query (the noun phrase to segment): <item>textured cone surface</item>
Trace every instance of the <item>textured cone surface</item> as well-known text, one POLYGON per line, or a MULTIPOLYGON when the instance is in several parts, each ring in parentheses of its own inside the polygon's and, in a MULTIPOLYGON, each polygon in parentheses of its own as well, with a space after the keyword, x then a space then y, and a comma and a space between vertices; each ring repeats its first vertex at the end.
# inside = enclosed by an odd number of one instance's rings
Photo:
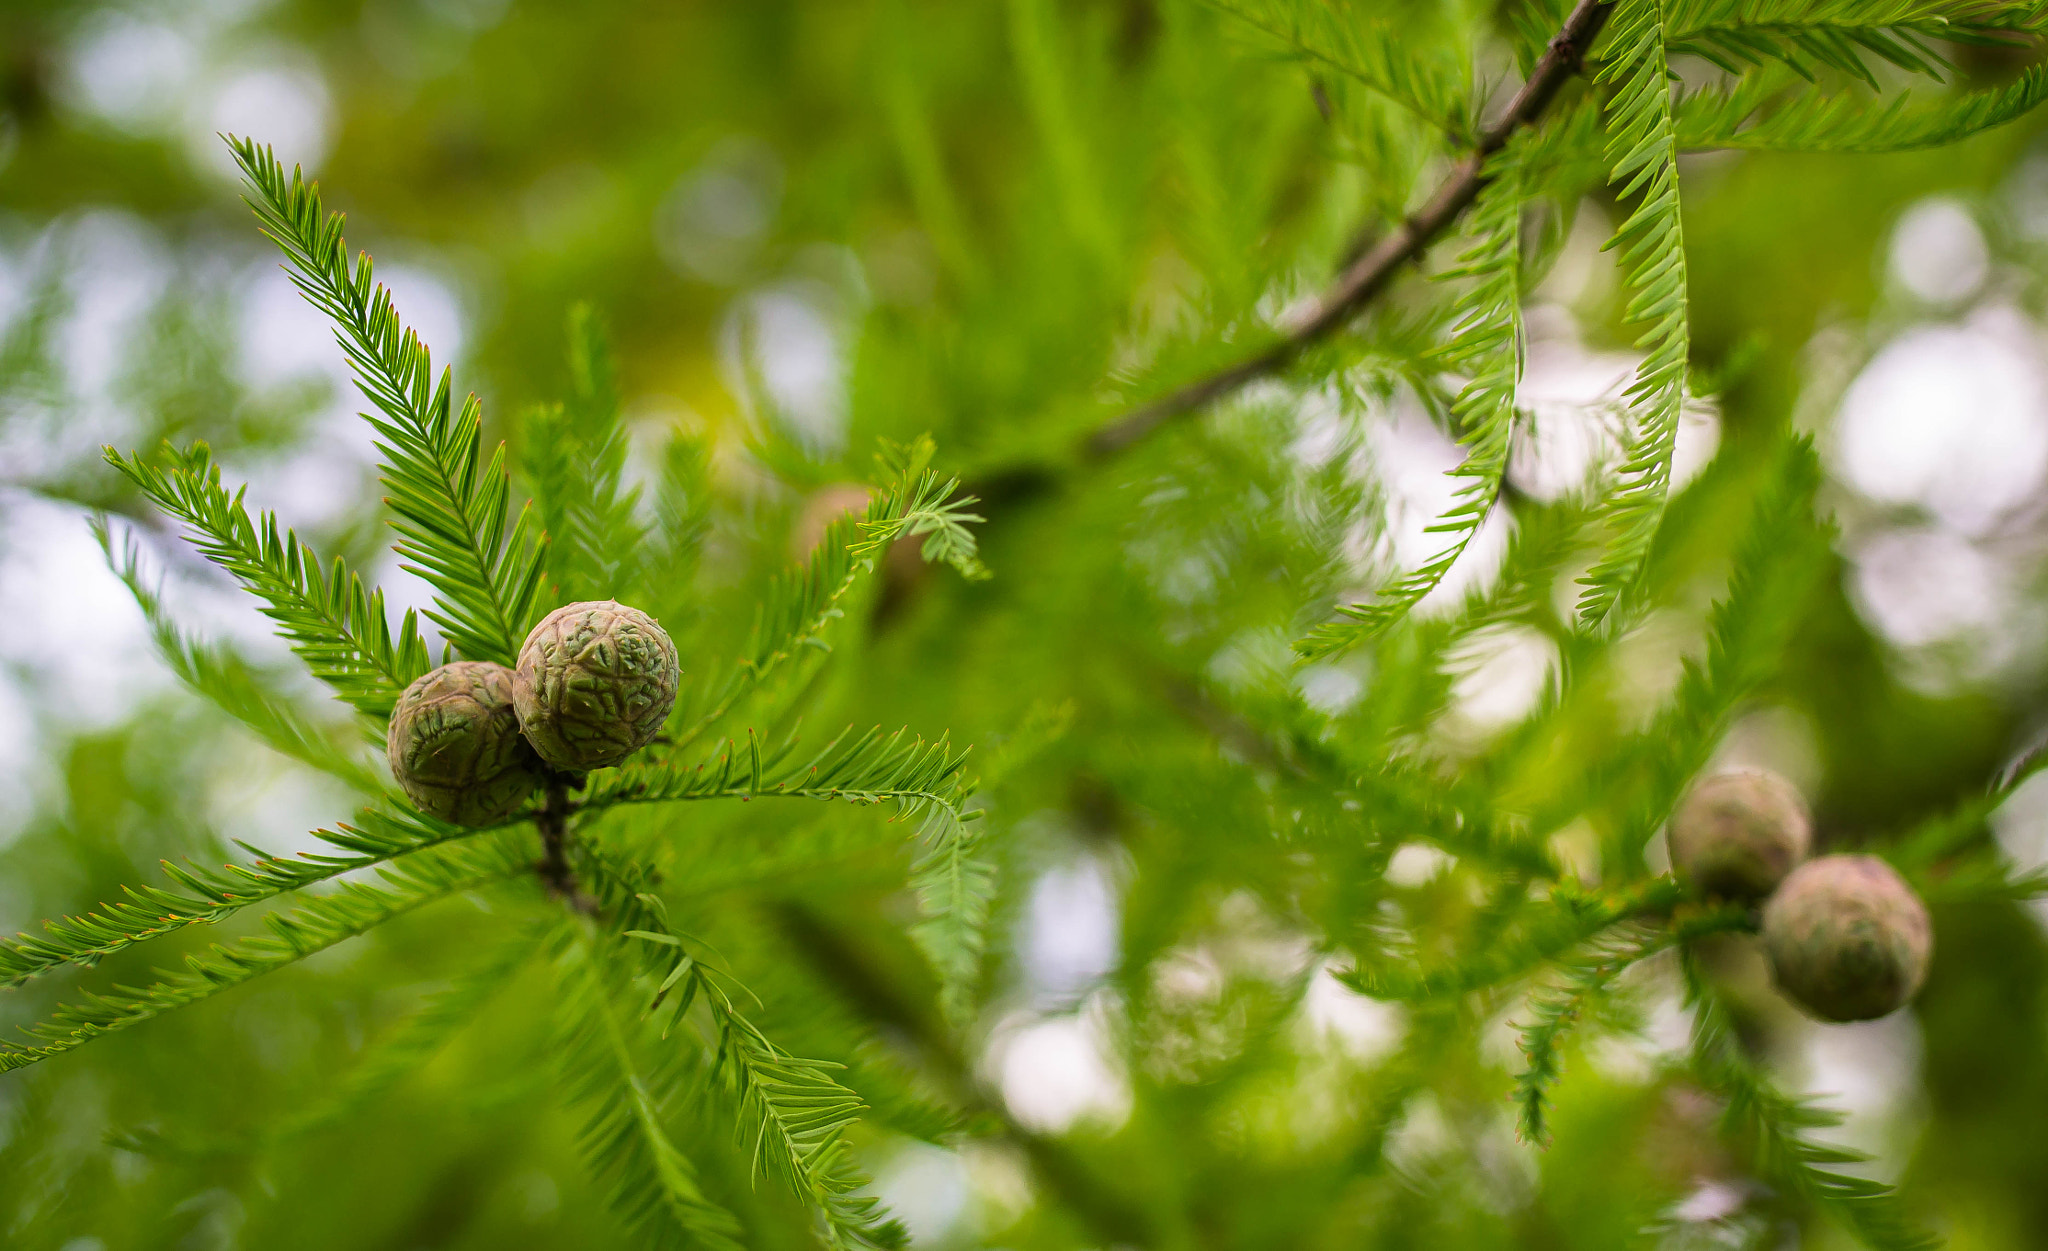
POLYGON ((471 827, 490 824, 512 813, 541 783, 541 763, 521 735, 513 700, 513 673, 501 665, 480 662, 457 662, 438 667, 413 682, 400 697, 389 722, 386 753, 396 780, 421 810, 456 824, 471 827))
POLYGON ((532 746, 547 763, 563 771, 582 772, 617 763, 657 736, 674 702, 680 674, 675 645, 653 619, 636 609, 610 601, 573 603, 551 612, 530 632, 519 654, 514 690, 519 722, 532 746))
POLYGON ((1907 884, 1888 864, 1871 856, 1839 855, 1813 860, 1793 871, 1764 907, 1762 933, 1775 980, 1784 993, 1819 1019, 1838 1022, 1874 1019, 1898 1009, 1917 992, 1925 975, 1933 943, 1927 909, 1907 884))
POLYGON ((1672 865, 1677 876, 1707 895, 1746 901, 1761 899, 1770 893, 1807 854, 1811 838, 1810 816, 1801 794, 1784 778, 1762 770, 1715 774, 1694 784, 1672 818, 1669 835, 1672 865))

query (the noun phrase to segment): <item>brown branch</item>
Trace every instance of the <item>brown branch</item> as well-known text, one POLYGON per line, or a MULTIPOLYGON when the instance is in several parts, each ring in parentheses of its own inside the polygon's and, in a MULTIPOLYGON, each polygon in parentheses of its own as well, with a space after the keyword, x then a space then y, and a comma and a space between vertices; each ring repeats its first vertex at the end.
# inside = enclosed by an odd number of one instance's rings
POLYGON ((599 908, 595 899, 580 891, 567 858, 567 819, 571 806, 568 796, 570 778, 550 772, 544 793, 542 807, 533 816, 543 844, 543 857, 534 869, 552 895, 564 901, 575 911, 593 916, 599 908))
POLYGON ((1486 160, 1504 146, 1517 128, 1535 122, 1566 81, 1576 74, 1612 10, 1612 0, 1580 0, 1500 117, 1482 131, 1476 144, 1422 208, 1345 268, 1333 285, 1314 301, 1285 320, 1280 340, 1227 369, 1176 390, 1109 423, 1086 438, 1080 453, 1085 460, 1100 461, 1128 449, 1168 422, 1194 412, 1259 378, 1283 368, 1304 350, 1331 333, 1385 289, 1404 265, 1416 260, 1465 212, 1489 181, 1483 172, 1486 160))
POLYGON ((1130 1201, 1103 1172, 1056 1137, 1039 1133, 1018 1122, 1000 1095, 989 1088, 943 1024, 876 963, 874 956, 861 942, 809 906, 793 899, 773 905, 771 913, 794 950, 851 1008, 909 1045, 954 1103, 971 1116, 995 1128, 1026 1157, 1040 1180, 1094 1236, 1089 1241, 1144 1247, 1162 1242, 1151 1217, 1130 1201))

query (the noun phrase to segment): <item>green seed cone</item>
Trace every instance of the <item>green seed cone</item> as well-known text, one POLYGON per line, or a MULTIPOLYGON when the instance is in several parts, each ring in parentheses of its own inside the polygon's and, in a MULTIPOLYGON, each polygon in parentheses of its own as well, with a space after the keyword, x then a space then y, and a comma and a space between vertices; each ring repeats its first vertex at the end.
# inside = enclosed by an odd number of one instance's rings
POLYGON ((1808 853, 1811 839, 1810 816, 1801 794, 1787 781, 1773 772, 1741 771, 1713 775, 1696 782, 1680 804, 1668 828, 1673 873, 1706 895, 1744 901, 1758 900, 1768 895, 1808 853))
POLYGON ((541 783, 541 763, 521 735, 513 702, 513 673, 501 665, 464 661, 440 666, 412 682, 397 701, 387 731, 387 757, 396 780, 421 811, 465 827, 488 825, 512 813, 541 783))
POLYGON ((514 698, 521 729, 542 759, 558 770, 578 773, 615 764, 657 736, 674 702, 680 674, 676 648, 657 623, 639 610, 610 601, 572 603, 554 611, 534 627, 522 646, 515 675, 514 698))
POLYGON ((1792 872, 1763 908, 1762 936, 1777 985, 1787 996, 1821 1020, 1841 1022, 1875 1019, 1898 1009, 1918 991, 1926 973, 1932 946, 1931 924, 1925 906, 1906 882, 1884 861, 1864 855, 1833 855, 1812 860, 1792 872))

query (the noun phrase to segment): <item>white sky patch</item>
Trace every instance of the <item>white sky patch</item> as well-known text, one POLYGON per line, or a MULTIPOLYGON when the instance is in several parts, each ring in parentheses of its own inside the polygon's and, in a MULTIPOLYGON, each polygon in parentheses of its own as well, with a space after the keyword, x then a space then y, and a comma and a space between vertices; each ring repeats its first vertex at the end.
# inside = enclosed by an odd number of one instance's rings
POLYGON ((1617 641, 1609 658, 1615 672, 1615 697, 1631 726, 1646 726, 1657 711, 1670 701, 1682 680, 1685 658, 1703 651, 1703 629, 1695 616, 1675 609, 1663 608, 1652 611, 1617 641))
POLYGON ((2003 850, 2011 859, 2015 869, 2026 873, 2048 866, 2048 773, 2037 773, 2025 781, 2004 800, 1991 818, 1991 824, 2003 850))
MULTIPOLYGON (((304 528, 335 519, 360 504, 375 462, 372 432, 358 415, 368 407, 327 319, 305 302, 283 271, 266 260, 244 278, 239 309, 242 378, 253 388, 271 387, 309 376, 326 379, 334 399, 300 443, 282 458, 251 466, 229 466, 247 476, 250 506, 276 511, 288 526, 304 528)), ((400 318, 422 336, 432 352, 437 377, 442 366, 459 363, 469 335, 463 308, 453 285, 431 270, 401 263, 378 266, 378 279, 391 289, 400 318)), ((458 370, 455 403, 467 394, 458 370)))
POLYGON ((973 1187, 968 1168, 960 1153, 919 1142, 906 1142, 876 1170, 872 1190, 908 1229, 913 1245, 924 1246, 941 1242, 960 1224, 967 1211, 973 1187))
POLYGON ((1306 666, 1295 674, 1294 682, 1298 691, 1309 706, 1327 715, 1340 715, 1355 705, 1364 692, 1365 680, 1355 669, 1344 665, 1327 663, 1306 666))
POLYGON ((0 548, 0 604, 8 605, 9 628, 0 634, 0 661, 23 672, 36 703, 70 726, 97 728, 116 724, 144 700, 165 690, 173 681, 157 661, 141 615, 126 588, 107 567, 82 510, 17 495, 7 502, 5 543, 0 548))
MULTIPOLYGON (((38 784, 43 780, 30 770, 38 758, 38 744, 33 710, 26 697, 12 682, 0 678, 0 775, 14 780, 12 785, 0 789, 0 848, 13 841, 36 805, 38 784)), ((20 901, 17 890, 0 883, 0 926, 9 926, 17 920, 20 901)), ((19 918, 19 925, 26 925, 28 918, 19 918)))
POLYGON ((425 614, 434 607, 434 590, 422 577, 404 570, 402 560, 387 542, 369 568, 362 571, 365 582, 382 589, 385 595, 388 616, 395 632, 408 609, 418 611, 418 627, 430 657, 437 660, 442 654, 444 644, 438 628, 425 614))
MULTIPOLYGON (((1578 340, 1575 322, 1554 308, 1548 317, 1531 317, 1539 326, 1547 324, 1553 333, 1533 336, 1517 401, 1527 415, 1510 455, 1509 478, 1518 490, 1548 503, 1585 487, 1594 471, 1618 459, 1627 425, 1623 396, 1641 359, 1632 353, 1591 350, 1578 340)), ((1719 418, 1711 405, 1695 398, 1684 405, 1673 451, 1672 489, 1682 488, 1703 469, 1719 446, 1719 418)))
POLYGON ((1914 204, 1898 220, 1891 239, 1889 258, 1891 275, 1917 298, 1930 303, 1943 304, 1964 301, 1981 287, 1989 273, 1990 255, 1984 236, 1969 208, 1952 197, 1931 197, 1914 204))
POLYGON ((1043 872, 1033 887, 1024 917, 1024 931, 1020 945, 1021 963, 1036 1000, 1043 1002, 1072 1002, 1116 967, 1120 950, 1118 889, 1110 870, 1097 857, 1085 855, 1043 872))
POLYGON ((1852 596, 1862 616, 1897 647, 1912 649, 1950 641, 1965 636, 1998 637, 1997 624, 2011 612, 2011 596, 2005 573, 1996 560, 1954 532, 1936 526, 1881 530, 1857 542, 1853 549, 1852 596))
POLYGON ((1128 1114, 1131 1098, 1128 1084, 1115 1059, 1099 1012, 1085 1011, 1079 1014, 1048 1018, 1029 1023, 1004 1023, 991 1042, 991 1057, 1005 1103, 1023 1125, 1048 1133, 1060 1133, 1085 1120, 1115 1126, 1128 1114))
MULTIPOLYGON (((2048 868, 2048 774, 2036 774, 2018 787, 2000 806, 1991 818, 1991 825, 2001 847, 2018 873, 2028 873, 2048 868)), ((2048 899, 2037 898, 2028 904, 2037 922, 2048 930, 2048 899)))
POLYGON ((1593 351, 1579 341, 1576 321, 1560 306, 1539 306, 1528 314, 1530 339, 1517 400, 1525 415, 1510 456, 1509 479, 1517 489, 1548 503, 1583 487, 1594 470, 1618 451, 1621 431, 1620 398, 1640 359, 1630 353, 1593 351))
POLYGON ((1426 561, 1444 546, 1444 536, 1423 532, 1450 506, 1459 482, 1446 476, 1463 461, 1463 451, 1412 402, 1400 404, 1385 420, 1375 421, 1368 429, 1366 443, 1374 469, 1387 494, 1386 528, 1395 561, 1406 568, 1426 561))
POLYGON ((241 276, 238 295, 240 370, 245 380, 254 387, 272 387, 310 375, 325 375, 338 388, 348 386, 350 376, 346 360, 326 317, 313 308, 294 287, 275 251, 268 251, 241 276))
POLYGON ((156 229, 130 212, 113 209, 91 209, 67 230, 62 250, 71 260, 65 276, 73 309, 61 333, 59 357, 72 388, 87 394, 102 393, 112 383, 126 359, 136 325, 163 293, 173 274, 173 261, 156 229))
POLYGON ((1399 1005, 1372 999, 1341 983, 1327 962, 1313 975, 1302 1002, 1302 1023, 1312 1043, 1333 1047, 1357 1062, 1368 1062, 1388 1054, 1400 1043, 1406 1032, 1406 1014, 1399 1005))
POLYGON ((1928 325, 1909 330, 1879 351, 1848 388, 1836 426, 1833 461, 1839 474, 1862 495, 1881 504, 1920 505, 1963 534, 1983 534, 2011 510, 2037 496, 2048 468, 2048 390, 2040 363, 2044 343, 2038 329, 2015 309, 2000 307, 1978 311, 1963 326, 1928 325))
MULTIPOLYGON (((1397 577, 1426 563, 1450 546, 1455 535, 1428 530, 1455 505, 1457 493, 1472 480, 1449 476, 1464 460, 1465 452, 1411 401, 1397 406, 1387 418, 1373 423, 1367 430, 1366 445, 1374 473, 1385 494, 1384 536, 1397 577)), ((1435 589, 1415 607, 1419 617, 1455 609, 1469 591, 1486 586, 1498 572, 1511 529, 1504 509, 1495 508, 1435 589)))
POLYGON ((276 625, 258 611, 258 601, 225 574, 205 562, 181 535, 146 532, 124 521, 114 522, 116 552, 129 538, 137 538, 142 557, 139 570, 145 586, 156 592, 167 614, 188 637, 233 647, 253 663, 301 675, 300 692, 327 691, 305 672, 276 631, 276 625))
POLYGON ((1459 739, 1482 737, 1514 723, 1533 711, 1548 687, 1559 658, 1557 647, 1548 637, 1528 626, 1511 625, 1480 630, 1460 646, 1450 662, 1458 674, 1453 684, 1451 709, 1445 718, 1447 731, 1459 739))
POLYGON ((314 170, 327 154, 332 138, 332 103, 326 82, 315 63, 303 53, 291 47, 273 46, 247 54, 239 63, 208 73, 211 90, 193 99, 185 130, 187 149, 196 166, 230 180, 240 180, 240 170, 221 135, 249 138, 272 147, 287 170, 296 164, 314 170))
POLYGON ((1433 1092, 1423 1091, 1408 1102, 1403 1113, 1386 1134, 1384 1153, 1390 1165, 1399 1173, 1418 1174, 1426 1170, 1432 1160, 1452 1150, 1457 1144, 1457 1136, 1433 1092))
POLYGON ((146 132, 163 126, 166 102, 176 102, 188 93, 201 68, 200 49, 183 33, 167 25, 111 14, 89 25, 71 49, 63 78, 63 93, 73 107, 130 132, 146 132))
POLYGON ((1581 201, 1574 212, 1568 236, 1536 292, 1537 298, 1561 311, 1569 306, 1582 306, 1602 300, 1621 279, 1615 253, 1604 249, 1614 229, 1603 205, 1589 198, 1581 201))
POLYGON ((1748 1192, 1740 1186, 1721 1182, 1705 1182, 1672 1209, 1671 1215, 1677 1220, 1689 1223, 1701 1223, 1723 1220, 1736 1214, 1747 1201, 1748 1192))
POLYGON ((333 853, 332 845, 312 836, 311 832, 346 817, 357 801, 345 786, 275 754, 251 741, 240 749, 223 755, 207 796, 213 827, 225 838, 239 839, 275 855, 290 856, 306 850, 333 853))
POLYGON ((1423 884, 1455 864, 1455 857, 1430 844, 1412 842, 1401 844, 1390 858, 1384 877, 1392 885, 1402 888, 1413 888, 1423 884))
POLYGON ((800 280, 755 290, 737 300, 727 316, 721 334, 721 355, 729 386, 740 396, 760 393, 791 435, 816 450, 831 451, 844 444, 846 413, 844 363, 836 312, 840 298, 823 283, 800 280))
POLYGON ((0 335, 4 335, 16 317, 26 310, 29 303, 30 267, 26 256, 10 248, 5 227, 11 223, 0 221, 0 335))
MULTIPOLYGON (((425 267, 401 263, 378 264, 376 278, 392 291, 394 304, 403 324, 414 330, 430 349, 436 369, 461 363, 467 343, 467 326, 462 303, 452 282, 425 267)), ((455 398, 459 401, 468 388, 458 388, 455 398)))
POLYGON ((1273 379, 1258 379, 1248 384, 1240 394, 1238 403, 1245 408, 1272 408, 1292 410, 1296 417, 1294 437, 1288 451, 1305 469, 1314 470, 1327 465, 1334 457, 1350 448, 1353 441, 1354 419, 1345 412, 1345 402, 1328 386, 1299 391, 1273 379))
POLYGON ((1918 1096, 1922 1041, 1916 1017, 1909 1011, 1899 1011, 1878 1020, 1845 1024, 1807 1023, 1800 1067, 1805 1071, 1799 1092, 1818 1098, 1824 1105, 1845 1114, 1842 1126, 1816 1131, 1819 1139, 1852 1147, 1876 1157, 1867 1165, 1845 1165, 1845 1171, 1893 1180, 1907 1162, 1913 1107, 1918 1096))

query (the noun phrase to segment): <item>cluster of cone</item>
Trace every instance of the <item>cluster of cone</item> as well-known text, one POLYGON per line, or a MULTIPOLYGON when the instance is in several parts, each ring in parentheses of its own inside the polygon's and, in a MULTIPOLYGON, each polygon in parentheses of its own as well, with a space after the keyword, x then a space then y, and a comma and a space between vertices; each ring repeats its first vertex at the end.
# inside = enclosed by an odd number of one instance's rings
POLYGON ((678 656, 672 641, 654 620, 638 610, 609 600, 569 604, 550 613, 527 636, 513 669, 487 662, 463 661, 442 665, 413 682, 400 696, 389 723, 386 754, 396 780, 420 810, 465 828, 489 825, 510 815, 553 773, 573 775, 616 764, 658 735, 674 702, 679 678, 678 656))
POLYGON ((1875 1019, 1902 1007, 1920 988, 1932 952, 1929 912, 1908 884, 1885 861, 1867 855, 1828 855, 1808 860, 1812 822, 1802 797, 1785 779, 1766 771, 1713 774, 1694 785, 1674 815, 1668 832, 1674 872, 1705 895, 1748 903, 1762 902, 1762 941, 1775 981, 1785 995, 1817 1019, 1839 1022, 1875 1019))

